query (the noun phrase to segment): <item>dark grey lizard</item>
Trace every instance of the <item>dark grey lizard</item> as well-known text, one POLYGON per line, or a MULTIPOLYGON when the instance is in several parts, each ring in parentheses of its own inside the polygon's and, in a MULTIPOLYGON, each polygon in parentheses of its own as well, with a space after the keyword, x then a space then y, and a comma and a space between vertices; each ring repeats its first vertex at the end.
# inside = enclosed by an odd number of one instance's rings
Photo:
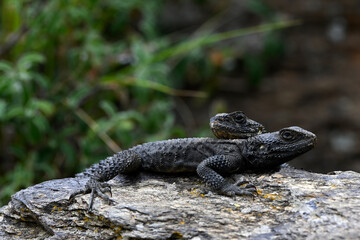
POLYGON ((316 138, 314 134, 299 127, 288 127, 276 132, 262 134, 246 139, 185 138, 146 143, 118 153, 99 162, 76 176, 81 177, 90 177, 84 189, 73 194, 71 198, 80 193, 87 192, 91 192, 89 210, 91 210, 95 194, 106 200, 110 201, 110 198, 104 193, 110 191, 109 185, 105 182, 113 178, 118 174, 127 174, 133 172, 144 171, 165 172, 169 173, 182 172, 196 172, 202 178, 204 182, 214 190, 221 194, 228 195, 253 195, 257 189, 242 187, 229 183, 224 179, 223 175, 247 170, 270 169, 288 161, 310 150, 315 146, 316 138))
POLYGON ((267 132, 263 125, 249 118, 241 111, 236 111, 229 113, 221 113, 217 114, 210 119, 210 127, 213 133, 217 138, 222 139, 244 139, 267 132))

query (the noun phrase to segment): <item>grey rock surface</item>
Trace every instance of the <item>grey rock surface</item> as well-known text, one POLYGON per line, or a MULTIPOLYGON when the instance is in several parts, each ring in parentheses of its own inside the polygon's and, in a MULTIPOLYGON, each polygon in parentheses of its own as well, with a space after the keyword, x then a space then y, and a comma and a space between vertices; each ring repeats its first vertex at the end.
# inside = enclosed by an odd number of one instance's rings
POLYGON ((242 179, 247 180, 257 186, 259 197, 227 197, 211 193, 195 176, 179 175, 163 175, 143 174, 137 178, 124 181, 120 176, 110 181, 114 199, 117 203, 109 205, 98 197, 95 201, 92 212, 87 212, 89 194, 81 195, 69 202, 70 194, 84 186, 86 179, 69 178, 47 181, 20 191, 13 195, 9 204, 0 208, 0 239, 148 239, 306 239, 360 239, 360 174, 352 171, 318 174, 286 167, 277 172, 236 175, 229 177, 234 180, 242 179))

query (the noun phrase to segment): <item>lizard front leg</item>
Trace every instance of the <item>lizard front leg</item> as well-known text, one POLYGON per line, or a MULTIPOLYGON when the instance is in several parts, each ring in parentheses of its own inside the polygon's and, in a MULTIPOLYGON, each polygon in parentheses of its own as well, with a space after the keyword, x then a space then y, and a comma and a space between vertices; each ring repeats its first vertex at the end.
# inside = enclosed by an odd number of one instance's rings
POLYGON ((252 196, 256 193, 256 189, 252 188, 240 187, 236 184, 232 184, 228 183, 220 173, 231 173, 236 171, 240 169, 241 163, 241 159, 230 155, 216 155, 206 159, 199 164, 197 168, 197 173, 204 181, 208 185, 213 189, 220 193, 228 196, 241 195, 248 195, 252 196))
POLYGON ((70 199, 77 195, 82 193, 91 192, 88 210, 90 211, 92 208, 93 202, 96 196, 98 196, 109 202, 113 201, 104 193, 109 192, 111 193, 111 189, 108 183, 104 183, 113 178, 120 173, 129 173, 134 171, 138 169, 141 165, 141 159, 139 155, 135 152, 130 150, 119 152, 110 157, 107 158, 93 165, 89 168, 84 170, 84 172, 77 175, 77 177, 89 177, 84 189, 71 194, 70 199))

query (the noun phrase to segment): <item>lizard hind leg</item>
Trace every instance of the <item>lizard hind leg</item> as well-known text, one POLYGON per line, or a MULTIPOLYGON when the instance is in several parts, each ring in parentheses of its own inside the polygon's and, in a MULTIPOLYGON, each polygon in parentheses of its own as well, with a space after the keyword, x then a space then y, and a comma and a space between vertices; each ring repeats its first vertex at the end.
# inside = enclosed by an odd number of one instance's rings
POLYGON ((89 204, 89 211, 91 211, 93 205, 94 199, 98 196, 105 200, 109 203, 114 202, 110 197, 105 194, 107 192, 111 194, 111 190, 110 186, 106 181, 110 180, 120 173, 129 173, 137 170, 141 165, 141 158, 135 151, 128 150, 119 152, 110 157, 105 159, 85 170, 83 174, 78 174, 77 177, 89 177, 84 189, 75 193, 71 195, 71 198, 78 194, 91 192, 89 204))

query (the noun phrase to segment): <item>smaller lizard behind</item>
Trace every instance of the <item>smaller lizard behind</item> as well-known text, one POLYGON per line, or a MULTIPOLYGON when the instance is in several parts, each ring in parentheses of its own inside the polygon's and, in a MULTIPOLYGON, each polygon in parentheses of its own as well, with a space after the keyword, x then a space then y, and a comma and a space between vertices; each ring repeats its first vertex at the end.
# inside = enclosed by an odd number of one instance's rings
POLYGON ((213 133, 217 138, 222 139, 244 139, 264 133, 266 133, 265 127, 261 124, 249 118, 241 111, 236 111, 229 113, 220 113, 216 115, 210 119, 210 127, 213 133))

